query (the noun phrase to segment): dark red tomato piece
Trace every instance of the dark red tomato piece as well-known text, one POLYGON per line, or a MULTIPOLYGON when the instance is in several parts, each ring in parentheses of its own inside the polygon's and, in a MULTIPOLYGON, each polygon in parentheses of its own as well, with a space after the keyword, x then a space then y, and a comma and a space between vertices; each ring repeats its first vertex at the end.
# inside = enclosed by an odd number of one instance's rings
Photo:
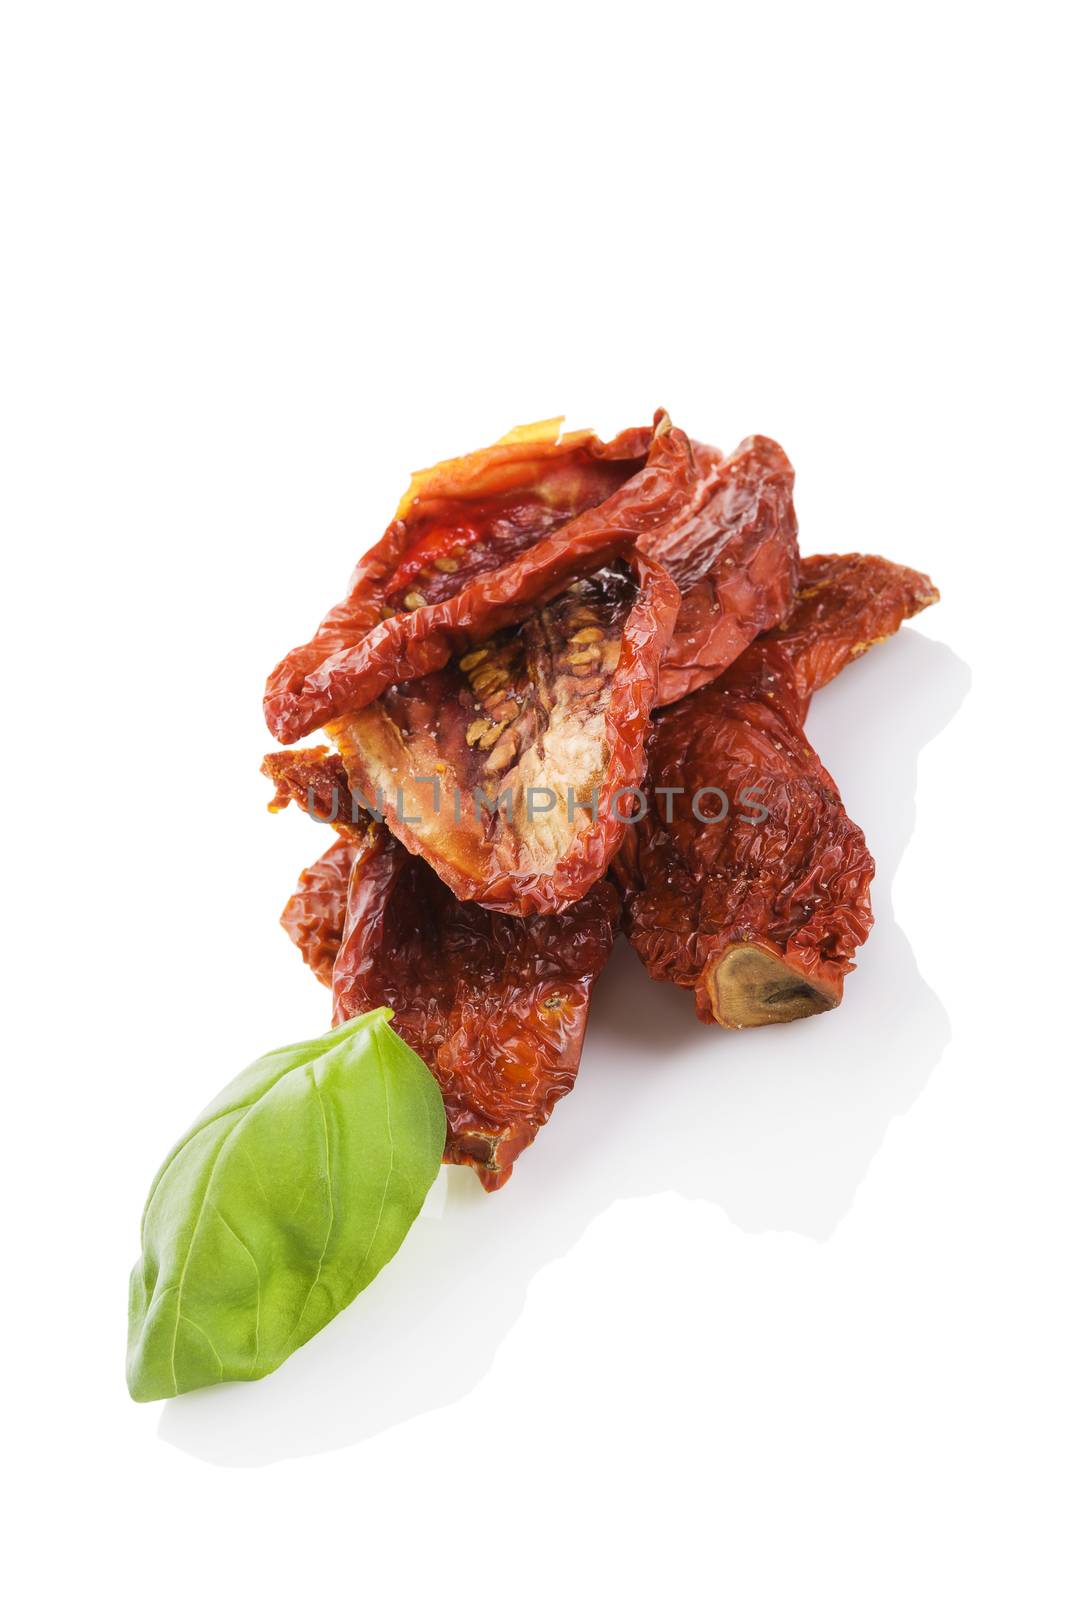
POLYGON ((382 813, 391 831, 412 851, 424 857, 457 897, 518 916, 558 912, 577 901, 601 878, 619 845, 644 777, 646 741, 657 688, 659 661, 671 635, 679 595, 673 582, 657 565, 636 555, 634 569, 622 562, 572 582, 565 591, 515 627, 504 628, 438 671, 397 685, 370 705, 329 725, 353 790, 382 813))
POLYGON ((507 1180, 517 1157, 532 1141, 558 1102, 574 1085, 586 1026, 590 993, 611 952, 618 920, 618 896, 606 879, 559 916, 506 917, 457 900, 423 860, 408 854, 384 829, 377 825, 376 847, 351 875, 344 935, 333 969, 334 1022, 384 1003, 395 1011, 393 1026, 431 1068, 441 1088, 448 1118, 447 1161, 474 1166, 485 1189, 496 1190, 507 1180))
POLYGON ((288 901, 280 919, 283 927, 297 946, 314 975, 328 988, 332 986, 334 965, 341 943, 351 870, 361 848, 357 839, 341 837, 335 840, 319 859, 301 873, 297 889, 288 901))
POLYGON ((268 809, 278 812, 294 802, 317 822, 334 826, 338 832, 360 838, 362 831, 358 808, 350 792, 343 762, 339 756, 323 745, 291 751, 276 751, 266 755, 260 770, 273 781, 276 790, 268 809))
POLYGON ((416 474, 385 534, 356 567, 346 598, 328 614, 310 642, 290 652, 269 677, 263 705, 269 727, 283 743, 291 743, 340 712, 366 702, 392 679, 383 664, 400 655, 417 672, 433 670, 448 659, 449 645, 421 629, 408 640, 406 624, 419 611, 435 616, 473 582, 507 564, 575 518, 608 498, 643 465, 651 442, 651 429, 630 429, 605 444, 589 431, 560 435, 560 419, 514 430, 496 445, 416 474), (325 666, 340 652, 346 656, 345 672, 335 679, 325 666))
POLYGON ((619 915, 617 890, 606 880, 558 917, 511 918, 459 902, 423 861, 410 855, 379 823, 361 821, 333 757, 323 750, 275 753, 264 766, 276 784, 275 810, 293 801, 319 815, 332 809, 340 838, 305 873, 281 920, 316 975, 333 986, 335 1022, 383 1004, 395 1010, 393 1026, 430 1067, 442 1088, 449 1127, 445 1160, 473 1166, 486 1190, 498 1189, 509 1177, 513 1164, 575 1081, 586 1024, 590 993, 611 952, 619 915))
POLYGON ((678 584, 683 597, 672 640, 661 665, 658 704, 669 704, 718 677, 759 633, 786 620, 794 603, 798 573, 797 527, 792 495, 794 471, 784 451, 770 438, 755 436, 744 441, 728 459, 703 457, 704 446, 693 445, 704 490, 690 517, 647 534, 638 546, 662 564, 678 584))
POLYGON ((802 561, 800 599, 788 625, 763 635, 716 681, 659 717, 649 746, 648 813, 629 833, 614 871, 624 890, 624 927, 651 975, 693 989, 700 1018, 736 1028, 790 1020, 837 1006, 855 953, 872 926, 868 888, 875 868, 861 831, 847 816, 836 786, 801 732, 812 694, 847 663, 938 597, 926 576, 872 557, 828 556, 802 561))

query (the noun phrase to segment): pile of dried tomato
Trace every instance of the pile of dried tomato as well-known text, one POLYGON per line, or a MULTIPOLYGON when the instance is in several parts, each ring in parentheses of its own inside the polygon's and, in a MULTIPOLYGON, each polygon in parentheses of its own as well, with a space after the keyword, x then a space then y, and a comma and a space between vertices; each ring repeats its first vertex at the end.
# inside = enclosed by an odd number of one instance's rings
POLYGON ((592 990, 621 928, 652 976, 693 990, 699 1019, 735 1028, 793 1020, 837 1006, 856 951, 870 932, 871 853, 802 729, 812 694, 854 658, 939 597, 926 576, 871 556, 799 557, 789 458, 770 438, 750 437, 730 456, 689 439, 662 411, 648 428, 629 429, 606 444, 587 431, 560 435, 558 420, 516 430, 496 445, 417 474, 385 533, 356 567, 348 591, 307 644, 290 651, 268 679, 264 714, 284 746, 322 728, 332 743, 268 754, 276 810, 292 801, 336 832, 336 841, 303 875, 281 921, 333 998, 334 1022, 387 1003, 396 1028, 438 1077, 450 1122, 446 1159, 473 1165, 487 1190, 499 1187, 576 1076, 592 990))

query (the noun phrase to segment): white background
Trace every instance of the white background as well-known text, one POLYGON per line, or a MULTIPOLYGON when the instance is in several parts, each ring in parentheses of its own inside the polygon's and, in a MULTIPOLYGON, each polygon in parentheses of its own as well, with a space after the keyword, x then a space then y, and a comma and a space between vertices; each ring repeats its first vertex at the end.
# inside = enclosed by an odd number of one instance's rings
POLYGON ((0 73, 3 160, 4 892, 5 1457, 14 1468, 16 1593, 645 1595, 830 1596, 1061 1595, 1064 1427, 1062 934, 1063 324, 1061 77, 1050 9, 1031 5, 826 6, 38 4, 5 7, 0 73), (354 1307, 265 1382, 137 1408, 123 1388, 126 1285, 145 1188, 169 1144, 222 1083, 262 1050, 327 1026, 327 1001, 275 923, 299 869, 324 846, 301 817, 267 815, 261 682, 282 651, 309 634, 418 467, 556 411, 603 431, 646 420, 661 402, 687 431, 731 449, 750 430, 777 436, 794 459, 803 548, 872 551, 928 569, 944 602, 822 695, 809 730, 879 858, 876 929, 835 1015, 734 1037, 698 1027, 685 995, 651 985, 623 947, 603 980, 578 1087, 502 1193, 486 1199, 465 1172, 441 1182, 401 1254, 354 1307))

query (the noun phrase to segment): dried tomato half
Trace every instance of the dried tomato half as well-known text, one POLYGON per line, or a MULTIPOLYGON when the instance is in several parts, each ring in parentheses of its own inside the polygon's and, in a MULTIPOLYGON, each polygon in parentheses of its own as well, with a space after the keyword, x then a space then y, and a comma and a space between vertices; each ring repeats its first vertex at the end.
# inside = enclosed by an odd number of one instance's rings
POLYGON ((555 913, 579 900, 605 872, 622 839, 645 773, 645 748, 656 692, 660 659, 671 635, 678 602, 678 588, 660 567, 635 553, 633 567, 623 561, 573 581, 566 590, 515 627, 504 628, 438 671, 398 684, 372 704, 331 724, 328 730, 343 758, 351 788, 384 815, 390 829, 411 851, 424 857, 457 897, 512 914, 555 913))
POLYGON ((662 714, 649 744, 648 813, 630 832, 615 872, 624 890, 624 927, 651 975, 693 989, 700 1018, 736 1028, 790 1020, 838 1005, 845 977, 872 924, 868 889, 875 867, 860 830, 847 816, 836 786, 801 732, 812 694, 848 662, 939 597, 926 576, 875 558, 851 555, 809 558, 801 563, 802 591, 789 625, 761 636, 719 680, 662 714))
POLYGON ((610 954, 618 921, 618 895, 607 879, 558 917, 509 918, 457 900, 424 862, 410 855, 381 825, 362 822, 328 751, 275 753, 264 766, 276 784, 275 808, 294 800, 319 814, 331 791, 339 792, 334 826, 343 834, 304 875, 281 920, 316 975, 333 986, 335 1022, 384 1003, 395 1011, 393 1026, 430 1066, 442 1089, 449 1125, 445 1160, 473 1166, 486 1190, 498 1189, 509 1177, 514 1162, 574 1083, 587 1019, 590 992, 610 954), (331 950, 335 955, 328 977, 325 962, 331 950))
POLYGON ((297 889, 286 904, 281 917, 282 926, 300 950, 306 963, 317 978, 328 987, 332 986, 334 965, 342 940, 349 879, 353 865, 360 851, 360 844, 352 838, 338 838, 318 860, 301 873, 297 889))
POLYGON ((787 619, 794 603, 798 576, 797 527, 792 495, 795 474, 786 454, 774 440, 758 435, 745 440, 727 460, 703 457, 704 446, 692 446, 703 481, 703 493, 688 519, 665 524, 642 538, 638 546, 661 563, 680 586, 682 600, 670 646, 661 664, 658 705, 670 704, 716 678, 760 632, 787 619))
POLYGON ((274 751, 265 757, 260 770, 273 781, 276 790, 268 809, 278 812, 294 802, 317 822, 333 825, 340 833, 352 837, 362 837, 359 809, 350 791, 343 762, 339 756, 323 745, 291 751, 274 751))
POLYGON ((510 1175, 514 1160, 532 1141, 560 1098, 573 1088, 585 1032, 591 988, 610 956, 619 916, 618 893, 606 879, 596 884, 585 898, 556 917, 509 918, 457 900, 423 860, 408 854, 382 827, 376 827, 376 846, 351 874, 344 936, 333 968, 334 1022, 384 1003, 395 1011, 393 1026, 431 1068, 441 1088, 448 1118, 447 1161, 473 1166, 486 1190, 498 1189, 510 1175))
POLYGON ((650 447, 651 429, 630 429, 605 444, 588 431, 559 435, 560 419, 515 429, 496 445, 415 474, 388 530, 355 568, 347 597, 326 616, 311 642, 290 652, 269 677, 263 706, 268 724, 279 741, 290 744, 342 711, 364 704, 397 676, 433 671, 447 660, 451 646, 427 620, 448 623, 457 595, 610 496, 643 466, 650 447), (344 658, 333 673, 326 665, 341 652, 344 658), (418 612, 425 613, 416 629, 410 624, 418 612))

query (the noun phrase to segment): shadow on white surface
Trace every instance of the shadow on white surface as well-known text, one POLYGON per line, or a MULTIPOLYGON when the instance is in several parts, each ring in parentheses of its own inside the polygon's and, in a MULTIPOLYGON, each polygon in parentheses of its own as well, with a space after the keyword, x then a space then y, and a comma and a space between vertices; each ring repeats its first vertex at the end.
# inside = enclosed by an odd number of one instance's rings
POLYGON ((206 1390, 165 1404, 159 1436, 183 1450, 220 1465, 249 1466, 341 1448, 466 1395, 487 1372, 499 1345, 520 1314, 532 1277, 571 1248, 592 1221, 617 1200, 665 1191, 716 1204, 744 1231, 788 1230, 822 1242, 844 1217, 893 1117, 906 1111, 923 1088, 950 1035, 947 1014, 918 971, 907 940, 893 920, 889 890, 914 823, 917 752, 953 717, 969 688, 970 671, 946 646, 907 631, 891 644, 859 662, 819 697, 808 725, 812 742, 838 780, 851 814, 865 827, 879 865, 875 896, 878 921, 838 1011, 786 1027, 731 1033, 698 1025, 689 994, 648 981, 629 947, 621 940, 597 991, 579 1083, 501 1193, 486 1197, 468 1170, 445 1169, 398 1256, 359 1300, 272 1376, 257 1383, 206 1390))

